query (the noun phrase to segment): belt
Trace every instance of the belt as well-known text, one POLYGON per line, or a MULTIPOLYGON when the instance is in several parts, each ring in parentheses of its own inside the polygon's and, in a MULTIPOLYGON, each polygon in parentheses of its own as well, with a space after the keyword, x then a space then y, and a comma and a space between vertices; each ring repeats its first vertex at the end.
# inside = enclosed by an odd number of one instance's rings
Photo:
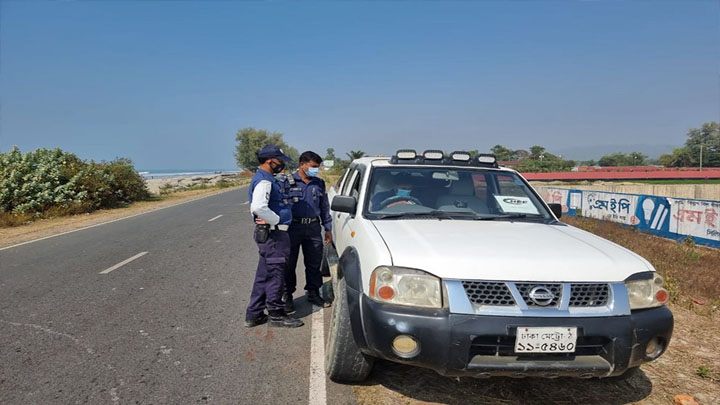
POLYGON ((308 224, 320 221, 318 217, 307 217, 305 218, 293 218, 292 221, 293 223, 308 224))
POLYGON ((287 231, 289 227, 289 225, 287 224, 279 224, 277 225, 271 226, 271 230, 287 231))

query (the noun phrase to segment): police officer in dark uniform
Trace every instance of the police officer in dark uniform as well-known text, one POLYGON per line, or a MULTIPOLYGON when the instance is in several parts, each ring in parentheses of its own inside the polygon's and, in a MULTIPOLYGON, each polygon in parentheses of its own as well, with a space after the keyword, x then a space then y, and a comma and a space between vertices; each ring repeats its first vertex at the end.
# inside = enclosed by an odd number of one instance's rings
POLYGON ((301 246, 304 258, 306 284, 304 288, 309 302, 319 307, 329 307, 330 303, 323 300, 318 291, 323 283, 320 269, 323 252, 323 245, 331 241, 332 220, 329 211, 329 205, 324 181, 318 177, 319 169, 322 159, 319 155, 310 151, 301 154, 299 161, 300 167, 292 176, 289 193, 292 205, 293 219, 289 229, 289 233, 291 246, 289 262, 285 274, 285 293, 283 297, 286 313, 292 313, 295 309, 292 295, 296 289, 296 267, 299 253, 301 246))
POLYGON ((250 210, 256 223, 254 238, 259 248, 259 260, 250 300, 246 312, 245 327, 253 327, 269 321, 270 326, 287 327, 298 327, 303 325, 302 320, 291 318, 285 313, 282 298, 284 290, 284 274, 290 254, 290 239, 287 231, 292 220, 292 213, 286 192, 285 182, 277 180, 274 175, 281 173, 285 166, 284 161, 290 161, 289 157, 285 155, 279 147, 272 145, 264 147, 257 152, 259 167, 251 182, 249 189, 250 210), (268 315, 264 314, 267 308, 268 315))

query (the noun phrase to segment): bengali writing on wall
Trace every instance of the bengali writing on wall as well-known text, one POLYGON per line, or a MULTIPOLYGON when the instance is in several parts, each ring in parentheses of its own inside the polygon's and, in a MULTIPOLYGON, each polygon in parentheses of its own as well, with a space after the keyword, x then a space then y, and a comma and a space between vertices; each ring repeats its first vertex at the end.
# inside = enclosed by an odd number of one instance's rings
POLYGON ((673 239, 681 239, 688 236, 695 238, 697 243, 720 248, 720 201, 695 200, 636 194, 612 193, 599 191, 542 187, 538 187, 541 196, 547 203, 558 203, 562 205, 564 215, 577 215, 615 222, 635 227, 642 231, 673 239))

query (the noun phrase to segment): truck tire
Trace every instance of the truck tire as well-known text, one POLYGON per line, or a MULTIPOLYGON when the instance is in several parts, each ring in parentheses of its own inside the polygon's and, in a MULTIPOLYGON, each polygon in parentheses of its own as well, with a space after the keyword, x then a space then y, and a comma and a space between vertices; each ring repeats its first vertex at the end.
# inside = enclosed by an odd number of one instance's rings
POLYGON ((333 382, 357 382, 364 381, 371 372, 373 364, 373 358, 365 355, 359 349, 352 334, 347 297, 346 283, 345 278, 338 280, 334 290, 336 298, 332 307, 331 321, 326 348, 325 369, 328 376, 333 382))

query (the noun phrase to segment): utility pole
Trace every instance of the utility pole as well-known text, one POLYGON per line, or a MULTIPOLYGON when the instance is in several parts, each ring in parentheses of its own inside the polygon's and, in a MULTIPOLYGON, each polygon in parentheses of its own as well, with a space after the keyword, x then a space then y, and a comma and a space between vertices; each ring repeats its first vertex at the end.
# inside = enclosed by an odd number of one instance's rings
POLYGON ((700 162, 699 171, 702 171, 702 166, 703 160, 702 162, 703 154, 703 144, 701 144, 700 147, 700 162))

